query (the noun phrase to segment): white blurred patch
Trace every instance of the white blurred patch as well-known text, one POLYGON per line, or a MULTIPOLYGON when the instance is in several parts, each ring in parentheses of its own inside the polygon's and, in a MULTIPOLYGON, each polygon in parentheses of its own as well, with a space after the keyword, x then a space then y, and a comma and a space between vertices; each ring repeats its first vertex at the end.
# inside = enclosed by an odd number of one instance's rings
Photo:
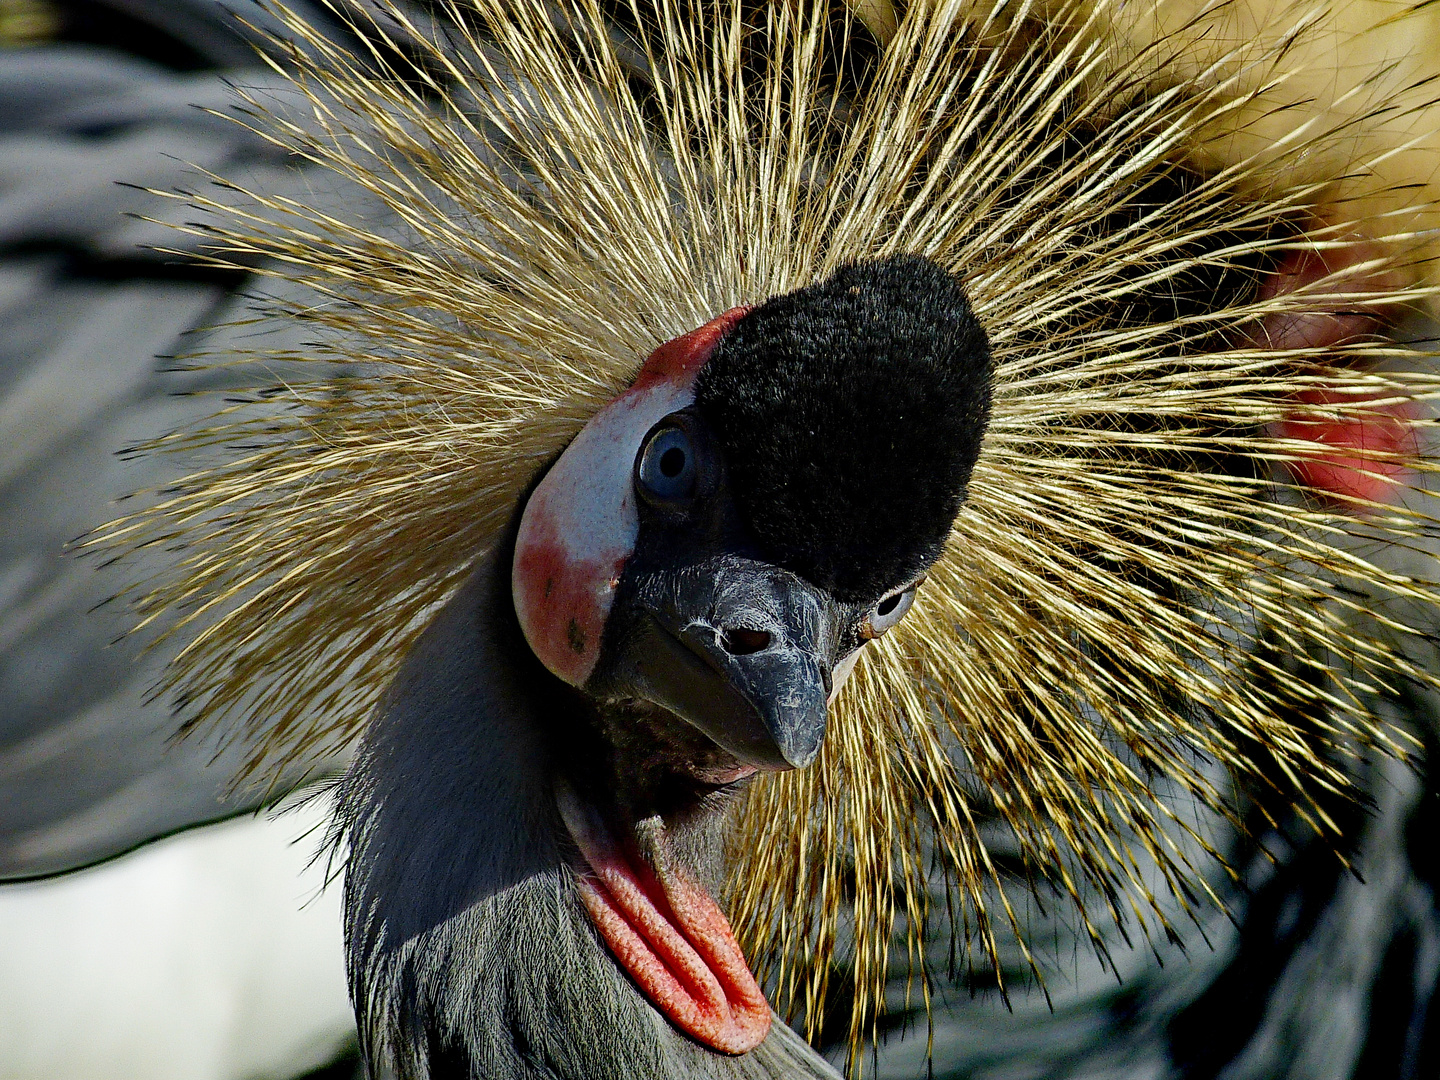
POLYGON ((299 1076, 330 1061, 354 1034, 344 975, 339 882, 322 891, 324 865, 308 866, 321 838, 328 806, 317 800, 279 817, 246 817, 181 834, 99 867, 57 879, 0 887, 0 1079, 13 1080, 251 1080, 299 1076))

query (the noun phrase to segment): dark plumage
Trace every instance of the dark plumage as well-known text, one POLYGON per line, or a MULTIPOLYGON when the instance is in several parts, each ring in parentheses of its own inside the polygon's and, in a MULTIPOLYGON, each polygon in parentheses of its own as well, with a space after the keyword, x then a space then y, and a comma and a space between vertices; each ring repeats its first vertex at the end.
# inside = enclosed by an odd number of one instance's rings
POLYGON ((843 597, 854 599, 909 577, 938 552, 957 512, 979 451, 990 402, 990 348, 958 279, 922 256, 902 256, 846 266, 823 283, 769 300, 742 318, 698 378, 697 407, 713 426, 735 481, 741 513, 772 559, 843 597), (913 528, 923 531, 918 559, 913 528))

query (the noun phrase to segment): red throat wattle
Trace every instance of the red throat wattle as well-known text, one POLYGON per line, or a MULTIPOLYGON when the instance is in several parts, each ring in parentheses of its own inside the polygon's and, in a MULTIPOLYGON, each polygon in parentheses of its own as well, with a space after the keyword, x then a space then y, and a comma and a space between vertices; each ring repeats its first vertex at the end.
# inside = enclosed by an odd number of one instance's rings
POLYGON ((566 825, 588 865, 578 884, 579 895, 592 921, 614 957, 649 1000, 672 1024, 699 1042, 723 1053, 738 1054, 754 1049, 766 1038, 771 1020, 769 1007, 732 933, 728 921, 708 892, 672 863, 663 828, 658 825, 650 836, 654 865, 630 853, 614 839, 597 813, 562 784, 557 790, 557 802, 566 825))

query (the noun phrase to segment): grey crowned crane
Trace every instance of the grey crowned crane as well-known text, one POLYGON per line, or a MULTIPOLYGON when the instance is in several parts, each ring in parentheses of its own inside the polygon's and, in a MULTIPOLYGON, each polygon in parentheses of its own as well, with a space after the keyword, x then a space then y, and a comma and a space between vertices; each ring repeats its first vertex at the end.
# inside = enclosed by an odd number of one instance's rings
MULTIPOLYGON (((93 543, 174 557, 138 590, 140 609, 183 646, 163 684, 194 729, 216 731, 263 792, 322 754, 359 748, 336 792, 350 980, 364 1052, 374 1076, 828 1076, 830 1067, 769 1011, 804 1012, 812 1035, 838 997, 852 1045, 876 1033, 895 933, 925 996, 944 979, 925 943, 951 941, 950 974, 1002 994, 1048 970, 1028 930, 1058 904, 1106 964, 1125 934, 1178 942, 1228 890, 1248 838, 1300 821, 1318 850, 1345 848, 1357 781, 1348 762, 1414 742, 1384 703, 1434 685, 1424 648, 1435 594, 1428 571, 1395 572, 1379 553, 1426 543, 1428 462, 1417 424, 1435 381, 1373 333, 1426 297, 1423 239, 1375 201, 1395 188, 1337 100, 1287 111, 1275 88, 1306 79, 1308 24, 1213 45, 1205 12, 1137 47, 1108 6, 621 4, 484 2, 339 11, 343 42, 288 16, 275 52, 294 90, 248 94, 254 134, 374 199, 363 212, 226 178, 220 191, 180 195, 202 263, 269 277, 271 311, 308 336, 267 353, 285 376, 157 444, 198 452, 199 464, 93 543), (1282 129, 1259 148, 1215 133, 1254 112, 1282 129)), ((1368 107, 1410 109, 1412 88, 1374 82, 1368 107)))
POLYGON ((406 1076, 830 1076, 835 1072, 772 1014, 714 897, 723 884, 726 821, 755 772, 806 767, 821 749, 828 705, 865 646, 901 621, 954 521, 978 450, 989 405, 989 347, 958 283, 929 261, 907 257, 846 267, 825 282, 718 318, 655 349, 627 390, 595 416, 544 472, 508 531, 418 641, 367 732, 338 796, 338 823, 347 841, 346 918, 351 980, 370 1053, 406 1076))

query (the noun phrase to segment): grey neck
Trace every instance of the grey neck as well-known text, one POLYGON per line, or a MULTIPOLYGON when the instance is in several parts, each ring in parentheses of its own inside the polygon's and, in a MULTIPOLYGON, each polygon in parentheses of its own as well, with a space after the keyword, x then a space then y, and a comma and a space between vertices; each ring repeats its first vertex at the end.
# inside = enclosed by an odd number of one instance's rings
POLYGON ((715 1054, 677 1032, 650 1006, 603 948, 576 897, 553 797, 555 718, 576 707, 571 692, 542 669, 522 642, 509 600, 508 549, 483 557, 470 579, 422 636, 366 733, 360 752, 339 790, 338 826, 349 847, 345 886, 347 961, 363 1049, 374 1077, 509 1080, 634 1080, 638 1078, 834 1078, 838 1075, 778 1019, 763 1045, 740 1058, 715 1054))

